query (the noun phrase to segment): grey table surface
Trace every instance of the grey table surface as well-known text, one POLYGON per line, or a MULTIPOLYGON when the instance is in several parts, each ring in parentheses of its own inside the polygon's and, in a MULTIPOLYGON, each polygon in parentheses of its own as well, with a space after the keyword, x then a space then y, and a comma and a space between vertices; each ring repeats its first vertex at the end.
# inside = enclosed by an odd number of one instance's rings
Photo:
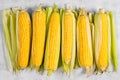
POLYGON ((0 80, 120 80, 120 0, 0 0, 0 80), (70 77, 68 77, 60 71, 62 71, 62 69, 60 68, 56 71, 50 77, 46 76, 46 73, 40 74, 42 73, 38 73, 34 70, 31 70, 27 69, 19 71, 17 76, 13 72, 9 72, 6 67, 5 59, 4 58, 3 43, 2 38, 3 34, 2 25, 2 10, 13 7, 16 7, 29 8, 33 11, 35 10, 36 6, 40 5, 38 4, 42 4, 44 6, 54 6, 52 5, 57 4, 59 8, 65 7, 65 4, 72 4, 73 8, 76 8, 83 7, 87 9, 87 11, 96 11, 100 8, 104 8, 106 10, 110 10, 114 12, 115 17, 116 31, 117 43, 118 61, 119 67, 118 72, 106 72, 100 75, 96 75, 94 74, 89 77, 86 77, 86 76, 83 72, 81 68, 77 69, 73 71, 70 77))

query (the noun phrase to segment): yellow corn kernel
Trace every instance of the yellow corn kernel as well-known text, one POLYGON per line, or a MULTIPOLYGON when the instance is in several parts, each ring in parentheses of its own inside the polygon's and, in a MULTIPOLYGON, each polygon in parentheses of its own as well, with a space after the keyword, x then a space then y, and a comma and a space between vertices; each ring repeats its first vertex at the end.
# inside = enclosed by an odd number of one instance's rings
POLYGON ((86 12, 84 9, 81 9, 79 15, 77 23, 77 50, 78 60, 81 67, 85 68, 87 72, 91 72, 91 68, 93 65, 93 57, 92 48, 91 33, 89 20, 86 12))
POLYGON ((108 56, 108 15, 103 12, 101 8, 99 12, 96 16, 95 20, 95 24, 96 30, 95 28, 96 34, 95 38, 96 36, 95 40, 96 38, 95 42, 96 40, 95 45, 95 49, 96 59, 97 67, 102 71, 106 70, 106 69, 108 66, 108 61, 109 63, 108 56))
POLYGON ((32 48, 31 61, 31 65, 35 67, 38 67, 39 69, 39 67, 42 63, 44 51, 45 38, 46 28, 46 14, 44 10, 41 10, 43 9, 39 6, 37 10, 34 12, 33 17, 33 31, 32 44, 32 48))
POLYGON ((48 75, 51 75, 51 72, 56 70, 58 65, 59 56, 60 52, 60 16, 58 12, 57 11, 53 11, 53 14, 52 12, 49 24, 49 28, 48 33, 46 46, 45 57, 44 66, 47 71, 48 69, 48 75))
POLYGON ((29 58, 30 48, 30 44, 31 30, 31 23, 29 15, 27 11, 20 11, 18 14, 18 26, 17 30, 18 34, 17 37, 18 35, 18 66, 22 69, 26 67, 27 67, 29 58))
POLYGON ((69 70, 70 72, 73 68, 75 59, 75 27, 76 29, 75 24, 75 18, 73 12, 72 14, 72 10, 69 9, 67 10, 64 12, 63 11, 62 24, 62 56, 63 68, 65 72, 69 75, 69 70))

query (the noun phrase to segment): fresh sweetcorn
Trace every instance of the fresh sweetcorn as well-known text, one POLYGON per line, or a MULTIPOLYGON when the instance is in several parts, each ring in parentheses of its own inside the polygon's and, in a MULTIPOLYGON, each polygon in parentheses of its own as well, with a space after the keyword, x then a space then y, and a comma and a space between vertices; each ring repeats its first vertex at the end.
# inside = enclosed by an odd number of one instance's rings
POLYGON ((32 47, 31 60, 31 64, 30 62, 31 66, 32 66, 36 68, 36 69, 40 69, 39 68, 41 65, 43 60, 44 50, 45 41, 46 29, 46 14, 45 10, 40 7, 42 6, 39 6, 35 12, 34 12, 32 17, 33 19, 33 32, 32 43, 32 47))
POLYGON ((76 34, 75 35, 76 26, 76 22, 74 14, 71 9, 67 9, 63 12, 62 17, 62 49, 61 47, 62 51, 61 50, 62 54, 62 58, 63 68, 65 72, 69 75, 70 73, 73 69, 75 61, 76 47, 76 42, 75 38, 76 34))
POLYGON ((60 15, 58 11, 58 8, 55 6, 50 18, 49 24, 49 28, 47 38, 46 48, 45 53, 44 66, 45 70, 48 70, 48 75, 51 75, 52 71, 55 71, 57 68, 59 60, 60 48, 60 15))
POLYGON ((89 20, 87 15, 87 11, 86 13, 85 9, 81 9, 79 13, 79 16, 77 22, 77 53, 79 65, 84 68, 85 68, 88 75, 92 72, 93 72, 93 55, 92 46, 91 33, 89 20))
POLYGON ((30 43, 31 39, 30 41, 31 37, 31 24, 30 17, 27 11, 23 10, 19 12, 18 15, 17 31, 17 38, 18 52, 17 61, 18 59, 18 67, 22 69, 26 68, 28 64, 30 49, 30 43))
POLYGON ((95 14, 95 20, 94 18, 95 22, 94 20, 95 26, 95 57, 96 63, 98 70, 102 72, 106 70, 109 64, 109 36, 108 38, 109 34, 109 26, 108 15, 105 13, 104 12, 102 8, 101 10, 100 8, 99 13, 95 14))

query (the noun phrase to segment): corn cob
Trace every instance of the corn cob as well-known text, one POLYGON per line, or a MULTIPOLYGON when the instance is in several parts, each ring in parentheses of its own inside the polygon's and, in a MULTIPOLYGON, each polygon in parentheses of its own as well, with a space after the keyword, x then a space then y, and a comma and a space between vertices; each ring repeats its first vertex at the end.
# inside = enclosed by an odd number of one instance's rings
POLYGON ((23 69, 27 67, 29 58, 30 49, 30 45, 31 31, 31 24, 30 17, 27 11, 23 10, 19 12, 18 15, 17 31, 17 41, 18 45, 17 43, 18 47, 18 54, 17 58, 18 60, 18 64, 19 68, 23 69))
POLYGON ((32 16, 33 20, 33 31, 32 44, 32 48, 31 61, 31 65, 34 67, 36 67, 36 69, 39 69, 40 65, 41 66, 43 58, 44 50, 45 39, 46 27, 46 15, 45 10, 42 9, 40 5, 34 13, 33 14, 33 18, 32 16))
POLYGON ((6 39, 2 41, 5 41, 4 44, 5 42, 4 46, 5 56, 8 68, 10 71, 13 71, 12 58, 12 48, 11 41, 10 28, 10 18, 11 10, 10 9, 4 10, 2 16, 3 25, 4 35, 4 39, 6 39))
POLYGON ((58 11, 58 8, 55 6, 50 18, 49 24, 49 28, 47 37, 47 41, 46 46, 45 55, 44 66, 45 70, 48 70, 48 75, 47 73, 48 76, 52 74, 52 71, 55 71, 57 69, 59 57, 60 51, 60 15, 58 11))
POLYGON ((85 9, 81 9, 79 13, 79 16, 77 22, 77 51, 78 61, 80 66, 86 69, 87 76, 88 75, 90 75, 93 71, 93 55, 92 46, 91 33, 89 20, 86 12, 85 9))
POLYGON ((95 22, 94 20, 95 26, 95 59, 96 57, 95 61, 96 59, 96 64, 99 71, 102 72, 106 70, 109 64, 109 45, 110 47, 109 42, 109 25, 108 21, 109 23, 108 19, 108 15, 104 13, 103 9, 101 9, 98 11, 100 12, 95 15, 95 20, 94 18, 95 22))
MULTIPOLYGON (((118 60, 117 62, 118 58, 117 60, 117 54, 116 41, 116 35, 115 28, 114 17, 113 12, 109 11, 106 13, 109 15, 110 23, 111 37, 110 36, 111 40, 111 50, 110 48, 111 52, 111 57, 114 68, 114 71, 117 71, 118 67, 118 60)), ((110 31, 109 30, 109 32, 110 32, 110 31)), ((110 43, 109 42, 109 44, 110 44, 110 43)))
POLYGON ((71 74, 69 73, 73 70, 75 59, 76 50, 75 46, 76 42, 75 39, 75 35, 76 23, 75 25, 76 21, 75 23, 75 18, 74 14, 70 8, 68 9, 63 12, 62 21, 62 49, 61 47, 62 51, 62 58, 63 68, 65 72, 69 75, 71 74))

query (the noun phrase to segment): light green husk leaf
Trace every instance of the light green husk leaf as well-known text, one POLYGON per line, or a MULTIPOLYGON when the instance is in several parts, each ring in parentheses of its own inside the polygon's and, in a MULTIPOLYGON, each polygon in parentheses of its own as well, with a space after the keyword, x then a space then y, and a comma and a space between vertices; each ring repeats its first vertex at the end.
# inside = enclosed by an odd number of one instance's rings
POLYGON ((18 10, 19 12, 19 9, 17 8, 13 8, 11 13, 10 16, 10 30, 11 38, 12 52, 12 61, 14 62, 12 62, 14 70, 17 71, 18 67, 17 66, 17 44, 16 31, 16 15, 18 10))
MULTIPOLYGON (((75 10, 71 11, 74 13, 75 19, 75 33, 77 30, 76 25, 77 27, 76 23, 77 25, 77 21, 76 21, 78 17, 78 15, 77 11, 73 11, 75 10)), ((79 66, 78 58, 79 57, 75 56, 75 60, 74 68, 77 69, 79 66)), ((76 38, 77 34, 76 32, 75 34, 75 38, 76 36, 75 41, 76 42, 75 45, 77 45, 77 36, 76 38)), ((77 48, 76 49, 75 53, 76 51, 76 54, 74 55, 77 55, 77 48)))
POLYGON ((12 58, 12 48, 11 41, 10 28, 10 17, 11 9, 6 9, 8 10, 4 10, 2 15, 3 27, 4 33, 4 37, 5 41, 4 42, 6 43, 4 43, 5 57, 8 69, 11 71, 13 71, 12 58))
MULTIPOLYGON (((94 43, 94 27, 95 29, 94 22, 94 12, 93 14, 92 12, 88 14, 89 21, 90 23, 91 31, 92 43, 93 55, 93 60, 95 60, 95 56, 94 43)), ((95 61, 93 61, 93 72, 95 69, 95 65, 96 67, 95 61)))
POLYGON ((110 24, 111 32, 111 57, 114 68, 114 71, 117 71, 118 69, 118 62, 117 51, 116 38, 116 33, 114 20, 114 16, 113 12, 109 11, 108 12, 110 20, 110 24))

